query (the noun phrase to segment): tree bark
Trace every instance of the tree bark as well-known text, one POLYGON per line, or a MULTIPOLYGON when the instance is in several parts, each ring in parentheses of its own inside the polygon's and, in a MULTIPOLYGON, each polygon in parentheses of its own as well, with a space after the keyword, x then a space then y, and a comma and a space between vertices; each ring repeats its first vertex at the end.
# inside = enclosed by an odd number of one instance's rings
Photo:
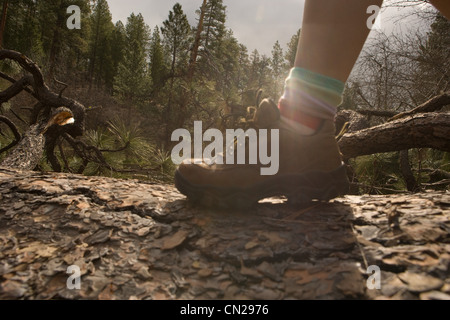
POLYGON ((359 109, 361 110, 356 110, 356 112, 363 115, 381 117, 386 117, 390 118, 395 117, 398 113, 398 112, 387 110, 381 110, 363 109, 359 109))
POLYGON ((10 59, 16 61, 23 69, 31 74, 32 78, 30 76, 26 76, 22 79, 18 81, 22 84, 17 86, 17 82, 0 94, 4 96, 9 96, 8 92, 14 91, 14 93, 20 93, 20 86, 23 91, 26 84, 30 84, 33 87, 34 95, 39 101, 41 106, 47 106, 51 108, 57 108, 61 106, 65 106, 71 110, 74 116, 75 124, 66 126, 65 131, 74 137, 80 136, 84 133, 85 121, 85 107, 77 101, 73 99, 65 97, 50 90, 45 83, 43 75, 39 67, 31 60, 24 55, 18 52, 10 50, 0 50, 0 60, 10 59))
POLYGON ((197 60, 199 45, 200 47, 201 34, 203 30, 203 25, 206 8, 207 0, 203 0, 203 3, 201 9, 198 26, 197 25, 197 30, 195 39, 189 63, 188 74, 187 73, 188 82, 193 76, 195 71, 196 61, 197 60))
MULTIPOLYGON (((239 299, 262 300, 285 299, 404 299, 423 298, 432 290, 437 296, 448 297, 444 284, 448 277, 448 225, 444 222, 450 218, 449 196, 443 192, 381 196, 355 196, 340 198, 328 204, 316 203, 306 208, 290 207, 281 199, 271 198, 244 212, 207 210, 194 207, 170 185, 97 177, 86 177, 78 175, 20 171, 0 168, 0 299, 85 299, 122 300, 137 299, 230 300, 239 299), (369 265, 379 266, 382 272, 381 285, 386 290, 370 290, 367 285, 369 265), (67 285, 70 276, 67 272, 68 266, 79 267, 81 275, 80 289, 71 290, 67 285), (396 230, 391 230, 386 223, 401 216, 396 230)), ((179 318, 180 309, 168 310, 167 317, 179 318)))
POLYGON ((399 159, 400 165, 400 170, 404 179, 406 184, 407 190, 413 192, 418 191, 418 185, 416 180, 411 169, 411 166, 409 161, 409 157, 408 150, 401 150, 400 153, 399 159))
POLYGON ((423 113, 396 120, 377 126, 352 133, 346 134, 340 139, 339 145, 345 159, 353 158, 359 156, 385 152, 389 152, 415 148, 432 148, 444 151, 450 151, 450 113, 423 113))
MULTIPOLYGON (((42 141, 39 130, 32 130, 36 125, 39 114, 42 112, 44 116, 50 116, 51 110, 64 106, 68 108, 72 112, 75 122, 61 128, 49 130, 45 134, 48 139, 46 146, 47 155, 52 165, 53 171, 60 171, 61 167, 54 153, 56 142, 61 134, 66 133, 73 137, 77 137, 83 135, 85 126, 85 107, 77 101, 69 98, 63 97, 62 92, 58 94, 51 91, 45 83, 41 70, 35 63, 22 54, 18 52, 10 50, 0 50, 0 61, 6 59, 10 59, 18 63, 24 70, 30 74, 26 75, 21 79, 16 81, 8 76, 2 74, 2 78, 12 82, 11 86, 0 93, 0 102, 6 102, 24 90, 31 91, 25 87, 29 85, 33 88, 31 93, 39 102, 32 110, 32 123, 29 140, 29 147, 37 146, 29 152, 30 157, 24 156, 22 163, 20 165, 15 160, 14 165, 23 166, 31 165, 35 162, 30 160, 27 165, 28 158, 41 159, 44 148, 40 145, 42 141), (36 136, 33 137, 34 132, 36 136)), ((27 154, 28 151, 22 148, 16 154, 27 154)))

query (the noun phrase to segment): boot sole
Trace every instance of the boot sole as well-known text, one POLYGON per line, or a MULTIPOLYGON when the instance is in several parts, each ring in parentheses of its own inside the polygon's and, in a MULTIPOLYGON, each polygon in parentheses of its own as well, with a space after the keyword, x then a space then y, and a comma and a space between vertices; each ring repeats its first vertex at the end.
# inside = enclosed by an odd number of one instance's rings
POLYGON ((275 196, 286 196, 289 204, 298 205, 302 205, 310 202, 314 200, 327 201, 345 194, 349 191, 349 183, 345 165, 341 165, 339 168, 331 172, 312 171, 304 174, 275 176, 267 178, 264 182, 245 188, 233 187, 222 187, 207 185, 195 185, 186 180, 177 169, 175 176, 175 185, 180 192, 188 197, 189 200, 196 204, 208 207, 231 208, 248 208, 256 204, 259 200, 275 196))

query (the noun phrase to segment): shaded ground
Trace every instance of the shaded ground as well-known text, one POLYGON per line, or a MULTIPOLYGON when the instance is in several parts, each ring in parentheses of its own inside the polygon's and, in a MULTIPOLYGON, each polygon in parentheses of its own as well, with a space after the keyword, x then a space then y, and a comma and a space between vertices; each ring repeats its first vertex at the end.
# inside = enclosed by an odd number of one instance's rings
POLYGON ((143 183, 136 181, 58 174, 46 174, 0 169, 0 298, 5 299, 305 299, 450 299, 450 193, 438 192, 388 196, 347 196, 326 204, 318 203, 306 208, 292 208, 279 199, 270 199, 248 212, 219 212, 191 207, 173 186, 143 183), (371 264, 381 268, 381 289, 369 290, 366 285, 367 277, 366 270, 371 264), (66 272, 69 265, 77 265, 81 271, 81 290, 69 290, 65 284, 69 276, 66 272))

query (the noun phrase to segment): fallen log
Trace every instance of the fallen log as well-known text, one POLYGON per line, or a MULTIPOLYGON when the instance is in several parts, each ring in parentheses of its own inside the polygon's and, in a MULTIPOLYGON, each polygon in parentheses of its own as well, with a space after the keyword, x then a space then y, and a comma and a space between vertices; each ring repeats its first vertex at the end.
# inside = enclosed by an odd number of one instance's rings
POLYGON ((450 151, 450 112, 442 113, 433 112, 427 113, 416 114, 380 125, 355 132, 343 135, 339 142, 339 146, 345 159, 353 158, 359 156, 385 152, 397 151, 415 148, 432 148, 444 151, 450 151))
POLYGON ((449 233, 450 195, 444 192, 379 196, 347 196, 328 203, 315 203, 302 208, 288 206, 283 199, 271 198, 244 212, 232 211, 217 211, 193 207, 170 185, 143 183, 138 181, 53 173, 41 173, 0 168, 0 299, 256 299, 449 299, 448 273, 450 269, 449 233), (366 281, 374 267, 379 268, 379 283, 366 281))

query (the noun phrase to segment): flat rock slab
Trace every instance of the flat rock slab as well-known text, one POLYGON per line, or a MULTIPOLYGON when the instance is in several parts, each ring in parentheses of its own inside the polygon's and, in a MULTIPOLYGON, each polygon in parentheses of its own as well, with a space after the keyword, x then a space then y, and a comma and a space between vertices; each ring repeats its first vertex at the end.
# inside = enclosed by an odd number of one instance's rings
POLYGON ((347 196, 328 203, 313 203, 307 207, 291 207, 282 199, 267 199, 248 211, 218 211, 193 207, 173 186, 99 177, 86 177, 77 175, 15 171, 0 168, 0 299, 448 299, 450 295, 450 193, 436 192, 382 196, 347 196), (72 273, 66 273, 71 265, 80 271, 80 288, 71 289, 76 282, 72 273), (375 266, 375 274, 367 272, 369 266, 375 266))

